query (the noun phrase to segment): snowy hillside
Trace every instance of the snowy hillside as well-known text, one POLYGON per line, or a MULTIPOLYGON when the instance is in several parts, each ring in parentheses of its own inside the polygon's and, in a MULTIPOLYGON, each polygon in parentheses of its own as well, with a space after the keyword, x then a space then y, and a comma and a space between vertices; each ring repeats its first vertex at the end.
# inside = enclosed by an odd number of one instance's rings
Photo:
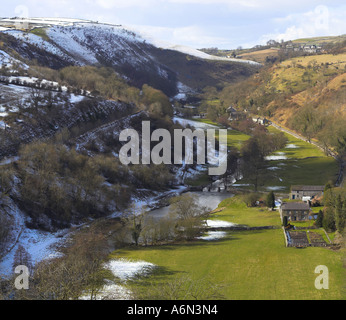
MULTIPOLYGON (((132 85, 140 88, 145 83, 162 91, 169 96, 172 97, 179 93, 178 82, 182 83, 193 89, 198 89, 202 84, 190 83, 196 72, 201 73, 197 75, 199 79, 211 79, 210 75, 213 65, 207 66, 219 61, 230 62, 223 67, 228 73, 232 64, 238 75, 249 71, 245 69, 241 70, 242 66, 258 66, 258 64, 250 61, 218 57, 209 55, 196 49, 184 46, 167 44, 122 26, 98 23, 84 20, 43 18, 13 20, 9 19, 0 19, 0 32, 8 37, 4 39, 10 49, 15 50, 23 59, 36 60, 42 65, 55 69, 59 69, 68 66, 100 65, 112 68, 132 85), (203 61, 203 65, 197 64, 191 68, 185 68, 187 55, 199 60, 203 61), (25 32, 18 29, 18 24, 26 24, 30 25, 30 32, 25 32), (13 27, 8 26, 12 23, 13 27)), ((223 79, 211 75, 215 81, 226 81, 231 78, 228 74, 221 72, 223 79)), ((0 61, 6 62, 9 58, 0 54, 0 61)))
POLYGON ((208 60, 223 61, 241 63, 250 64, 258 66, 260 66, 260 64, 256 62, 249 60, 232 59, 232 58, 221 57, 210 55, 201 51, 187 46, 178 45, 174 45, 172 46, 168 46, 164 48, 166 49, 175 50, 195 57, 208 60))

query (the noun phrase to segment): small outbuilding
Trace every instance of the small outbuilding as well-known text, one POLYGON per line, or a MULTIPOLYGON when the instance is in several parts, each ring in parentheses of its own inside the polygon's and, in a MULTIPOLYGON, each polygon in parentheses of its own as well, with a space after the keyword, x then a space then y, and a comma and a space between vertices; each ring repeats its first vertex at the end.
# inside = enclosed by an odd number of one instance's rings
POLYGON ((307 199, 308 196, 311 200, 313 198, 322 196, 324 192, 324 188, 326 188, 322 185, 293 185, 295 186, 291 186, 290 199, 291 200, 300 200, 307 199))

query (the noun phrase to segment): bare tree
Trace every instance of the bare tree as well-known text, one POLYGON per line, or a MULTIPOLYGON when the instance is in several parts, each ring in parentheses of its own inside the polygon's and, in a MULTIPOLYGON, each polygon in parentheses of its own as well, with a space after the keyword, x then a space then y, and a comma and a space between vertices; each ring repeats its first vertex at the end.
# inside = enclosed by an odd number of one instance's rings
POLYGON ((204 224, 204 222, 208 215, 211 210, 210 208, 199 206, 197 196, 187 193, 172 199, 171 202, 170 214, 177 219, 177 230, 181 237, 189 240, 194 238, 199 235, 204 224))

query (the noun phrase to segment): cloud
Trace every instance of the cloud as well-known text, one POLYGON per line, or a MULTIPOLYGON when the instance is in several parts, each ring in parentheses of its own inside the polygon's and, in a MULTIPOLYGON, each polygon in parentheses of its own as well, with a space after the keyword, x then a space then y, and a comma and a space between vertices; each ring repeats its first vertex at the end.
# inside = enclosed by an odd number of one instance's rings
POLYGON ((126 27, 141 34, 143 37, 148 39, 155 44, 159 46, 166 47, 172 45, 187 45, 192 47, 197 48, 216 46, 220 46, 230 40, 226 37, 218 36, 213 35, 210 31, 202 27, 197 25, 193 25, 180 27, 165 27, 145 25, 126 25, 126 27))
POLYGON ((345 15, 346 11, 344 0, 330 0, 326 6, 320 5, 327 2, 323 0, 282 0, 278 1, 266 0, 68 0, 57 1, 53 0, 1 0, 1 10, 3 16, 14 16, 19 14, 14 11, 16 7, 24 2, 28 10, 28 15, 32 17, 65 17, 87 19, 103 22, 127 25, 133 25, 144 32, 151 33, 152 37, 179 44, 192 46, 196 48, 205 47, 218 47, 224 49, 231 49, 240 46, 247 47, 265 43, 268 39, 285 40, 306 37, 343 34, 346 29, 345 15))
POLYGON ((104 9, 121 8, 126 8, 131 7, 135 8, 150 7, 154 5, 156 5, 160 2, 162 2, 162 0, 97 0, 95 1, 87 0, 88 3, 94 3, 98 6, 104 9))
POLYGON ((335 8, 319 5, 312 10, 299 14, 291 14, 281 18, 273 18, 274 32, 265 34, 259 39, 260 45, 271 39, 279 41, 282 40, 292 40, 302 38, 333 35, 339 35, 345 33, 346 27, 346 22, 344 18, 346 11, 346 7, 340 7, 336 9, 335 8))

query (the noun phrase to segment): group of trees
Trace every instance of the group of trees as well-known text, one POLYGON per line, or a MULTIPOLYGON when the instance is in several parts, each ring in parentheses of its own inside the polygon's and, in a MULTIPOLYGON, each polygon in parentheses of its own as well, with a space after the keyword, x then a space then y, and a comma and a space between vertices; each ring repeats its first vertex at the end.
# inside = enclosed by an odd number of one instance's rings
POLYGON ((8 279, 0 279, 0 299, 29 300, 60 300, 79 299, 87 289, 90 300, 95 298, 99 290, 104 284, 104 279, 110 276, 101 268, 110 250, 114 249, 115 245, 113 237, 122 227, 119 221, 115 219, 100 220, 85 228, 80 230, 71 237, 69 246, 61 248, 63 255, 48 260, 44 260, 33 265, 31 259, 30 255, 23 247, 19 245, 15 253, 14 266, 23 265, 29 267, 30 274, 29 279, 29 286, 28 290, 15 290, 14 285, 16 275, 8 279))
MULTIPOLYGON (((66 227, 71 223, 76 223, 86 218, 94 218, 106 216, 113 212, 127 207, 131 197, 140 188, 151 190, 165 190, 171 186, 173 181, 173 176, 170 172, 170 167, 163 165, 139 165, 125 166, 116 158, 97 153, 92 157, 69 148, 62 143, 67 139, 62 136, 50 142, 36 142, 22 146, 19 152, 19 160, 15 163, 0 167, 0 193, 2 198, 9 194, 32 218, 32 226, 46 229, 66 227)), ((3 223, 2 228, 7 224, 3 223)))
POLYGON ((330 184, 327 184, 325 190, 323 199, 324 209, 319 211, 318 216, 315 223, 317 227, 322 227, 329 231, 338 231, 341 235, 346 229, 346 192, 344 188, 332 188, 330 184))
POLYGON ((269 133, 263 126, 262 129, 255 130, 251 138, 244 142, 240 151, 242 162, 242 172, 245 178, 251 180, 254 186, 255 191, 257 191, 260 181, 263 176, 265 171, 263 170, 266 166, 265 157, 273 152, 282 148, 287 144, 287 138, 282 132, 273 134, 269 133))
POLYGON ((145 84, 140 88, 135 87, 130 85, 111 68, 107 67, 82 66, 84 67, 69 66, 61 69, 57 71, 45 68, 38 68, 40 75, 47 74, 47 78, 73 89, 77 93, 84 93, 88 92, 95 97, 101 97, 105 99, 120 100, 127 103, 136 105, 140 109, 145 109, 157 117, 171 116, 173 112, 171 104, 167 96, 161 91, 145 84))
POLYGON ((129 201, 130 195, 128 189, 123 186, 123 178, 126 174, 126 169, 120 166, 116 159, 112 162, 97 158, 91 158, 68 149, 64 146, 51 143, 43 143, 39 142, 23 146, 19 154, 20 160, 15 164, 1 168, 1 176, 4 170, 12 173, 12 178, 7 177, 6 184, 1 185, 1 189, 16 188, 16 193, 10 192, 12 198, 16 199, 19 205, 31 216, 33 226, 46 229, 64 227, 73 222, 77 222, 86 217, 97 217, 106 215, 118 208, 125 207, 129 201), (114 184, 106 184, 107 178, 111 180, 114 184))
POLYGON ((170 202, 170 210, 167 216, 157 218, 143 211, 141 211, 133 207, 128 210, 128 214, 123 217, 122 220, 124 227, 123 231, 124 235, 123 240, 136 245, 157 245, 179 240, 192 240, 204 230, 205 225, 205 221, 211 209, 199 205, 197 197, 192 194, 187 193, 182 195, 172 198, 170 202))

